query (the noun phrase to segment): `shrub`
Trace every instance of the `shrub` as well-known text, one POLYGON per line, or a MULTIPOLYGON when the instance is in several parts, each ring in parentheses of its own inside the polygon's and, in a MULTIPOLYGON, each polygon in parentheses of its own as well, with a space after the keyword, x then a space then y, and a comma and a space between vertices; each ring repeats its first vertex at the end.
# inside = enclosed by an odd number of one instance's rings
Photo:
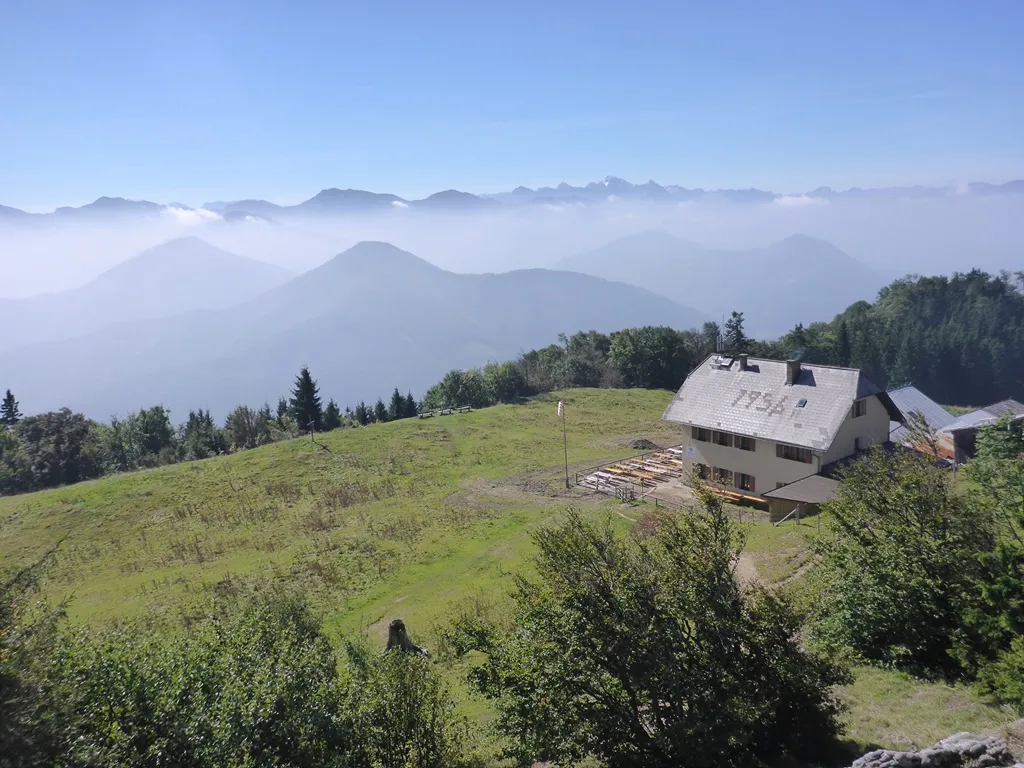
POLYGON ((454 705, 448 693, 426 659, 397 651, 374 655, 350 646, 350 694, 349 703, 369 764, 383 768, 445 768, 459 764, 462 751, 463 728, 454 714, 454 705))
POLYGON ((1024 714, 1024 637, 1019 636, 1012 641, 1009 649, 1003 653, 993 662, 984 666, 979 673, 979 687, 982 692, 999 703, 1008 704, 1018 712, 1024 714))
POLYGON ((159 641, 129 625, 93 641, 86 632, 72 636, 54 661, 52 696, 63 696, 73 720, 65 741, 65 765, 200 766, 258 765, 303 766, 347 765, 359 750, 336 671, 336 660, 329 644, 302 605, 258 603, 231 620, 206 622, 175 641, 159 641))
POLYGON ((62 607, 52 610, 36 600, 37 581, 53 555, 53 550, 30 566, 10 574, 0 574, 0 768, 23 768, 52 764, 56 755, 54 730, 55 724, 39 684, 41 661, 49 655, 56 636, 56 621, 63 614, 62 607))
POLYGON ((663 517, 650 538, 616 536, 609 522, 602 527, 592 526, 571 510, 565 522, 536 534, 538 579, 517 579, 514 628, 481 634, 474 625, 475 647, 488 655, 471 677, 479 689, 497 702, 500 730, 512 738, 521 759, 572 760, 592 754, 612 765, 674 766, 678 764, 736 766, 769 762, 787 753, 799 757, 827 744, 838 731, 832 685, 846 678, 840 669, 798 647, 798 619, 783 599, 760 590, 741 591, 733 571, 741 542, 717 500, 704 493, 705 512, 663 517))
POLYGON ((816 588, 816 619, 810 628, 812 637, 828 645, 848 648, 864 659, 920 673, 960 674, 963 670, 964 644, 971 642, 965 635, 963 617, 968 607, 978 599, 981 576, 979 554, 992 550, 994 539, 990 517, 954 488, 951 475, 926 459, 907 453, 888 454, 877 448, 846 470, 836 498, 827 505, 831 534, 815 542, 822 563, 813 576, 816 588))

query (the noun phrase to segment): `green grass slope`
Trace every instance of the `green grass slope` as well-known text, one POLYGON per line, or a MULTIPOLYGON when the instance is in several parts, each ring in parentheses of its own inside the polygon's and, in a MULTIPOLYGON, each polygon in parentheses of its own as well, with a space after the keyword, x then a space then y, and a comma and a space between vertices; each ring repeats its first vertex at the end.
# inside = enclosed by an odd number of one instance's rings
MULTIPOLYGON (((667 446, 681 441, 679 428, 659 420, 670 393, 639 390, 575 390, 517 406, 499 406, 471 413, 344 430, 318 436, 326 451, 303 438, 239 454, 102 479, 56 490, 0 499, 0 568, 29 563, 58 541, 62 543, 45 587, 51 600, 68 599, 69 619, 76 623, 96 624, 139 615, 171 627, 208 608, 212 599, 267 581, 289 584, 307 592, 335 636, 364 633, 382 644, 389 620, 400 616, 420 643, 436 648, 440 629, 456 612, 476 603, 499 604, 511 587, 511 574, 530 568, 531 532, 573 504, 592 516, 609 516, 625 529, 643 514, 643 505, 631 508, 578 489, 564 490, 562 432, 555 405, 559 396, 567 402, 569 472, 637 453, 629 444, 640 437, 667 446)), ((860 670, 855 684, 844 690, 851 736, 859 745, 922 746, 950 733, 995 725, 1009 716, 979 702, 968 690, 924 683, 880 670, 860 670)), ((792 585, 808 569, 807 538, 818 534, 816 520, 804 520, 800 526, 743 522, 748 547, 739 569, 741 580, 792 585)), ((480 724, 494 716, 488 704, 468 696, 459 665, 447 669, 468 717, 480 724)))
MULTIPOLYGON (((9 565, 25 564, 64 537, 48 587, 53 598, 71 597, 69 612, 73 621, 90 621, 143 613, 186 610, 199 604, 209 592, 229 590, 248 578, 272 578, 304 585, 342 630, 356 629, 365 618, 383 613, 390 597, 406 597, 401 611, 414 628, 418 616, 430 617, 465 588, 493 587, 522 561, 530 529, 572 501, 561 488, 562 436, 554 399, 545 398, 523 406, 501 406, 475 412, 338 431, 317 437, 328 451, 301 439, 229 456, 107 478, 51 491, 0 499, 0 561, 9 565)), ((627 444, 636 437, 678 443, 678 430, 658 420, 668 393, 647 391, 581 390, 566 394, 569 461, 578 468, 637 452, 627 444)), ((577 500, 593 506, 595 499, 581 494, 577 500)))

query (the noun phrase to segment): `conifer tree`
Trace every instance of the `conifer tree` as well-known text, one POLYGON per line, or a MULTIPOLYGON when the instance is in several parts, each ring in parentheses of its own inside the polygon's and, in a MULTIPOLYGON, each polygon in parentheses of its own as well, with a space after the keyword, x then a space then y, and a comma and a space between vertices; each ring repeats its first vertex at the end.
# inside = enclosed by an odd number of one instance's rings
POLYGON ((404 418, 406 417, 405 408, 405 399, 400 393, 397 387, 393 391, 388 411, 388 420, 392 421, 404 418))
POLYGON ((276 421, 278 422, 278 426, 283 428, 290 412, 288 401, 285 397, 281 397, 278 402, 276 412, 276 421))
POLYGON ((379 423, 383 423, 388 421, 388 410, 382 399, 380 397, 374 407, 374 413, 375 421, 379 423))
POLYGON ((405 398, 405 409, 404 411, 406 419, 418 416, 418 409, 416 401, 410 391, 405 398))
POLYGON ((322 427, 323 413, 317 384, 312 378, 308 367, 303 366, 296 379, 290 402, 290 413, 297 423, 300 430, 308 431, 311 427, 319 431, 322 427))
POLYGON ((341 412, 336 402, 332 399, 330 399, 323 415, 323 429, 326 431, 334 430, 342 426, 341 412))
POLYGON ((837 363, 841 366, 850 366, 852 355, 852 348, 848 326, 845 318, 840 321, 836 339, 837 355, 837 363))
POLYGON ((748 345, 748 340, 743 329, 744 319, 742 312, 733 311, 729 320, 726 321, 725 327, 724 338, 726 351, 732 354, 736 354, 745 351, 748 345))
POLYGON ((259 418, 263 421, 264 425, 269 425, 270 422, 273 421, 273 414, 269 403, 265 403, 259 411, 259 418))
POLYGON ((371 421, 371 413, 364 401, 360 401, 355 408, 354 415, 357 422, 362 426, 368 425, 371 421))
POLYGON ((8 388, 0 406, 0 423, 8 428, 14 427, 21 419, 22 415, 19 409, 19 403, 14 397, 10 389, 8 388))

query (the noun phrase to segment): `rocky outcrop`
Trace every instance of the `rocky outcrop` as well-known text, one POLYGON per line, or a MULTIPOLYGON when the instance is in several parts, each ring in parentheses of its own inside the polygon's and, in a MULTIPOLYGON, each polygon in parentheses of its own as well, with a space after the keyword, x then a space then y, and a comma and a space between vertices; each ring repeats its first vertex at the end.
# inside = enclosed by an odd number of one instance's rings
POLYGON ((1024 763, 1017 763, 1005 740, 994 737, 981 737, 968 733, 959 733, 942 740, 933 746, 917 752, 909 752, 881 749, 866 754, 854 762, 850 768, 1001 768, 1005 767, 1024 768, 1024 763))

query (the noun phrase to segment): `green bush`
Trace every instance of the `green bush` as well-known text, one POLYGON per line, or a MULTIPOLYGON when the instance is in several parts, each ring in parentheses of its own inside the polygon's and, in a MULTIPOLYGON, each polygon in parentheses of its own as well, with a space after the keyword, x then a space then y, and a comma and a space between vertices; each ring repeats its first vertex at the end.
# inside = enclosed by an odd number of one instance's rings
POLYGON ((658 517, 656 533, 647 538, 618 536, 609 523, 597 528, 572 511, 564 523, 536 534, 538 579, 517 580, 514 626, 481 634, 476 624, 466 642, 486 654, 486 661, 471 674, 474 684, 497 703, 500 730, 512 739, 520 759, 572 760, 594 755, 611 766, 750 765, 767 763, 784 755, 809 757, 837 734, 839 708, 831 689, 846 676, 836 667, 798 647, 799 619, 781 598, 760 590, 741 591, 734 569, 741 542, 717 500, 706 497, 707 513, 658 517))
POLYGON ((55 722, 44 692, 39 684, 43 662, 51 653, 57 635, 56 626, 58 619, 63 615, 62 606, 52 610, 38 600, 36 589, 39 577, 51 559, 52 550, 42 558, 29 566, 11 574, 0 574, 0 768, 27 768, 31 766, 52 765, 58 751, 55 744, 55 722))
POLYGON ((301 606, 261 604, 242 612, 237 618, 206 622, 175 641, 160 641, 130 625, 94 640, 86 631, 72 636, 54 660, 52 696, 63 696, 72 721, 65 741, 67 765, 150 766, 178 765, 207 766, 275 765, 288 766, 348 765, 359 745, 345 706, 345 692, 337 677, 335 656, 329 644, 301 606))
POLYGON ((459 764, 462 751, 463 726, 454 714, 454 705, 448 693, 426 659, 396 651, 375 655, 350 647, 350 685, 349 704, 369 765, 385 768, 443 768, 459 764))
POLYGON ((923 458, 907 453, 890 454, 877 448, 846 470, 836 499, 827 505, 830 535, 821 537, 814 546, 822 561, 813 574, 816 598, 815 619, 811 626, 811 637, 829 646, 847 648, 863 659, 919 673, 962 675, 965 646, 973 642, 964 629, 965 611, 980 599, 979 584, 983 577, 979 556, 994 547, 994 532, 989 515, 955 488, 951 474, 923 458))
POLYGON ((96 636, 85 631, 69 634, 56 646, 38 680, 48 721, 60 724, 52 736, 56 762, 63 766, 331 766, 361 768, 435 768, 459 764, 462 744, 449 697, 425 660, 396 653, 354 655, 346 673, 339 675, 338 658, 303 602, 284 599, 264 599, 253 602, 229 617, 211 618, 178 637, 158 637, 139 624, 129 624, 96 636))
POLYGON ((1011 706, 1019 713, 1024 714, 1024 637, 1019 636, 1012 641, 1009 649, 1003 653, 993 662, 982 667, 979 676, 978 686, 982 692, 997 702, 1011 706))

